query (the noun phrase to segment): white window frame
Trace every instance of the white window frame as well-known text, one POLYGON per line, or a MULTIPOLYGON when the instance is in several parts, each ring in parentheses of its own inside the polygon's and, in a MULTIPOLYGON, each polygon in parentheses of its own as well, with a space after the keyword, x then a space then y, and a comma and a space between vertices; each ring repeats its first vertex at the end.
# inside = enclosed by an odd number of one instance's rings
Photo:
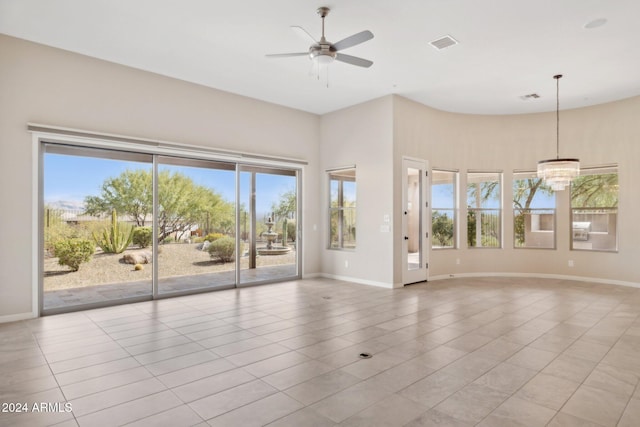
POLYGON ((345 218, 345 214, 352 218, 351 224, 356 228, 357 220, 357 189, 356 170, 355 166, 348 166, 339 168, 331 169, 326 171, 328 182, 328 241, 327 248, 333 250, 337 250, 354 251, 357 245, 357 234, 353 236, 354 245, 345 246, 344 234, 345 218), (353 182, 356 187, 356 195, 352 206, 344 206, 344 196, 343 187, 345 182, 353 182), (332 206, 332 197, 331 190, 333 181, 338 182, 337 206, 332 206), (332 231, 332 218, 334 213, 338 213, 337 234, 337 238, 335 241, 332 231), (337 246, 333 245, 337 239, 337 246))
MULTIPOLYGON (((479 246, 477 240, 478 234, 477 232, 476 245, 473 246, 469 245, 469 236, 467 236, 467 247, 470 249, 503 249, 503 235, 504 237, 503 216, 504 205, 503 196, 503 171, 487 170, 469 170, 467 173, 467 185, 465 193, 465 203, 467 203, 467 216, 468 218, 470 212, 491 213, 497 213, 497 229, 498 235, 496 238, 497 242, 497 246, 483 246, 481 241, 479 246), (476 176, 481 179, 484 174, 487 177, 495 175, 496 177, 498 188, 498 208, 474 207, 470 207, 468 204, 468 197, 470 185, 476 180, 473 180, 469 177, 476 176)), ((487 180, 477 181, 480 182, 492 182, 487 180)), ((468 229, 468 221, 467 223, 467 231, 468 229)))
MULTIPOLYGON (((618 187, 616 197, 617 201, 616 206, 608 207, 573 207, 573 194, 575 186, 573 182, 570 189, 570 223, 571 227, 570 234, 570 250, 575 251, 602 252, 617 253, 619 246, 619 224, 618 217, 620 192, 618 187), (585 221, 585 216, 592 215, 597 215, 607 213, 607 232, 603 231, 594 221, 585 221), (597 247, 601 240, 607 239, 606 235, 613 235, 614 244, 612 249, 593 247, 595 243, 597 247), (582 218, 576 216, 575 210, 590 211, 595 211, 582 213, 582 218), (611 223, 610 214, 615 214, 613 225, 611 223), (612 225, 616 229, 611 233, 608 231, 612 225)), ((609 165, 582 168, 580 172, 580 176, 591 175, 603 175, 614 174, 618 177, 617 181, 619 184, 619 169, 617 164, 609 165)))

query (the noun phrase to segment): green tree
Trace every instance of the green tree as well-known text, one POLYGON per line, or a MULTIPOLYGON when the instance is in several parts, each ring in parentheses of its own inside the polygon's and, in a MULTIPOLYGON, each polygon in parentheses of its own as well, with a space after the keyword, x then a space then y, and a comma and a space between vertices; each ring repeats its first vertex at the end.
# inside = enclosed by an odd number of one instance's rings
POLYGON ((573 208, 590 207, 618 207, 618 173, 612 174, 603 174, 583 175, 578 177, 572 182, 571 191, 571 204, 573 208))
POLYGON ((518 179, 514 180, 513 187, 514 224, 514 231, 516 243, 520 246, 524 245, 525 237, 525 215, 529 210, 537 192, 541 192, 545 194, 553 194, 553 190, 539 178, 529 178, 525 179, 518 179))
POLYGON ((291 189, 279 195, 279 201, 272 204, 272 211, 276 225, 274 227, 275 230, 282 230, 282 239, 290 238, 295 242, 296 236, 296 224, 295 219, 297 208, 297 196, 295 190, 291 189), (286 233, 283 228, 286 222, 286 233))
POLYGON ((297 209, 297 199, 295 190, 289 190, 281 194, 280 194, 278 202, 272 204, 272 211, 274 216, 274 220, 280 221, 286 218, 293 218, 297 209))
MULTIPOLYGON (((163 170, 158 173, 159 225, 158 241, 162 241, 173 233, 178 240, 195 226, 202 226, 207 222, 214 231, 228 232, 235 223, 235 215, 234 204, 224 201, 220 195, 210 188, 195 184, 192 179, 182 173, 163 170)), ((144 226, 151 218, 153 204, 152 189, 152 171, 144 169, 132 171, 128 170, 115 177, 109 178, 102 184, 100 196, 89 196, 85 200, 87 214, 98 216, 116 210, 130 217, 139 226, 144 226)))
POLYGON ((432 217, 432 230, 433 236, 438 242, 441 247, 453 247, 453 234, 454 230, 453 225, 453 219, 449 217, 444 213, 434 211, 432 217))
POLYGON ((495 200, 499 199, 499 181, 495 180, 485 181, 468 184, 467 193, 467 198, 469 206, 473 206, 480 209, 484 204, 486 202, 493 199, 495 200))
POLYGON ((86 213, 93 216, 99 216, 109 214, 114 210, 125 214, 135 221, 137 226, 145 226, 145 222, 151 217, 153 201, 152 188, 152 171, 145 169, 139 169, 137 170, 126 170, 116 177, 109 178, 101 185, 101 196, 89 196, 85 198, 86 213))

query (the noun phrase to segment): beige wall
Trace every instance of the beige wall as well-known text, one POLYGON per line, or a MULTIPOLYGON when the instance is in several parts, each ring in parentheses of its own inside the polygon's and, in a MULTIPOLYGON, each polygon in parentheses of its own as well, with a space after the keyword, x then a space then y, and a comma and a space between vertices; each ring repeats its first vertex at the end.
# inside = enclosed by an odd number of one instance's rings
MULTIPOLYGON (((634 98, 587 108, 561 111, 560 156, 580 158, 583 167, 617 163, 619 167, 620 196, 619 217, 619 253, 569 251, 569 226, 568 191, 558 192, 557 229, 557 250, 513 249, 513 223, 509 200, 512 200, 511 182, 513 169, 535 169, 538 160, 555 157, 555 113, 501 116, 464 115, 438 111, 398 96, 394 100, 394 166, 399 170, 402 154, 426 159, 432 168, 458 169, 461 173, 461 189, 466 188, 465 172, 469 169, 504 170, 504 199, 509 207, 504 212, 504 249, 466 249, 466 227, 460 227, 460 249, 430 251, 430 277, 445 277, 452 274, 513 273, 583 277, 636 284, 640 284, 640 228, 637 224, 636 212, 640 212, 640 199, 637 195, 637 184, 640 180, 640 97, 634 98), (568 267, 568 260, 574 260, 575 267, 568 267)), ((401 180, 396 172, 394 203, 399 204, 401 180)), ((395 250, 395 281, 399 280, 400 263, 399 250, 395 250)), ((463 194, 460 218, 466 217, 463 194)))
POLYGON ((315 195, 319 191, 318 168, 320 118, 315 115, 266 103, 80 55, 0 35, 0 198, 2 205, 0 225, 0 319, 11 319, 32 311, 32 262, 32 181, 34 177, 31 136, 26 130, 27 123, 31 122, 226 149, 308 160, 309 164, 304 175, 304 188, 309 197, 304 197, 304 274, 318 273, 320 268, 318 235, 310 226, 319 223, 319 204, 315 195))
POLYGON ((391 232, 381 232, 380 227, 383 223, 384 215, 388 215, 393 223, 392 132, 392 97, 388 96, 322 116, 321 123, 321 141, 320 164, 321 170, 349 165, 356 165, 357 204, 356 224, 357 234, 357 246, 354 251, 328 250, 328 212, 326 208, 328 197, 328 179, 323 175, 321 202, 323 208, 322 223, 322 271, 326 276, 349 279, 362 283, 391 287, 392 281, 393 236, 391 232))

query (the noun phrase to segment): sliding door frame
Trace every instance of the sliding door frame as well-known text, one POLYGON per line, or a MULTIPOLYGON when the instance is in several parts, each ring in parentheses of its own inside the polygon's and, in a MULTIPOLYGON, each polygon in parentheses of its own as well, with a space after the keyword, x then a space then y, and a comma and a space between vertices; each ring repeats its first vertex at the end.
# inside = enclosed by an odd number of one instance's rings
POLYGON ((37 172, 33 179, 32 221, 32 309, 34 317, 97 308, 206 292, 237 287, 253 286, 282 281, 300 279, 302 275, 302 178, 307 162, 303 160, 229 151, 177 143, 156 141, 118 135, 104 134, 42 125, 28 124, 28 130, 32 132, 33 170, 37 172), (44 309, 44 215, 44 156, 46 144, 55 144, 88 149, 99 149, 152 155, 153 217, 153 247, 152 286, 150 295, 95 303, 81 304, 64 308, 44 309), (158 232, 157 222, 158 214, 158 169, 160 156, 167 156, 198 160, 207 160, 234 164, 236 189, 235 211, 236 255, 239 249, 241 236, 240 221, 240 173, 242 166, 263 167, 293 171, 296 177, 297 208, 296 257, 296 276, 240 285, 240 256, 235 256, 235 284, 228 287, 195 289, 162 294, 158 287, 159 273, 157 244, 158 232))

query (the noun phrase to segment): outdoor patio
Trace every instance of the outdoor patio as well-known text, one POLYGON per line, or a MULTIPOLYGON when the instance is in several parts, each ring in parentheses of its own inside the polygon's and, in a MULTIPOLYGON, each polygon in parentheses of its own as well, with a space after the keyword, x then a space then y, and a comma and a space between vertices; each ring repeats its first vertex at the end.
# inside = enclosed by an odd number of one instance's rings
MULTIPOLYGON (((151 295, 151 280, 144 281, 116 283, 48 291, 44 291, 44 310, 50 310, 80 305, 99 303, 151 295)), ((165 294, 200 289, 232 288, 235 282, 235 270, 221 272, 179 276, 159 279, 159 294, 165 294)), ((297 273, 295 264, 283 264, 285 265, 265 266, 253 269, 242 269, 240 273, 240 284, 248 284, 278 280, 295 277, 297 273)))

